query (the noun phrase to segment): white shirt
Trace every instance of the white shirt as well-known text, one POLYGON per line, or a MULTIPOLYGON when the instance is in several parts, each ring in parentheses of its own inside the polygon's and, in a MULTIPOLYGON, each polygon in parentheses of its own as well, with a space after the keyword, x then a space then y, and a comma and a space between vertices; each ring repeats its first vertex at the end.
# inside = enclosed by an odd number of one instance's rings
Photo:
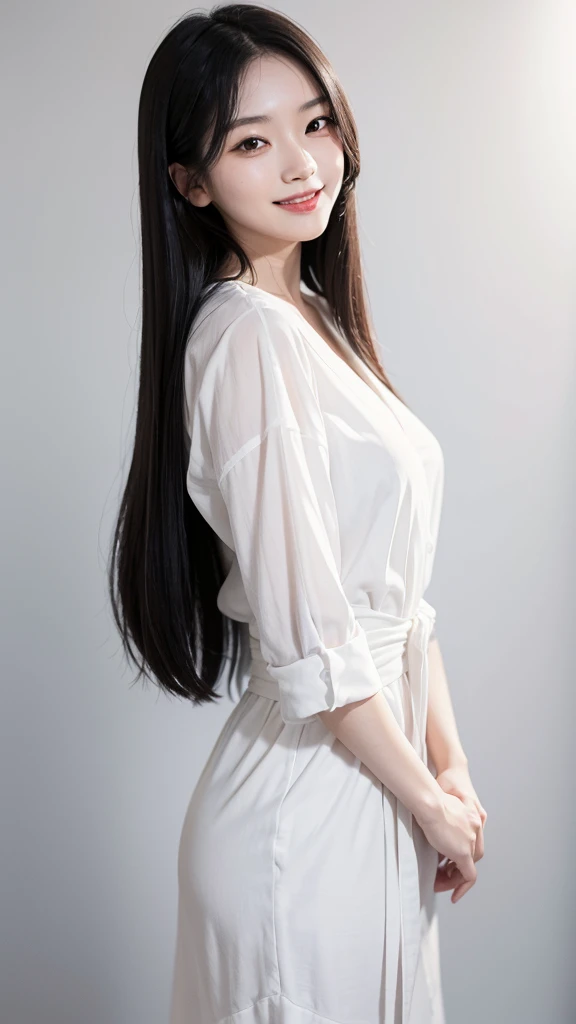
POLYGON ((257 640, 269 678, 277 683, 282 719, 288 723, 309 723, 318 712, 369 697, 383 686, 382 666, 375 663, 374 644, 367 641, 367 625, 374 614, 387 630, 380 639, 391 653, 389 678, 402 672, 407 625, 424 609, 434 618, 434 610, 422 599, 431 577, 441 511, 444 469, 441 447, 431 431, 369 369, 334 328, 326 300, 303 288, 303 296, 316 306, 358 372, 340 357, 290 302, 246 283, 224 282, 212 289, 193 327, 185 358, 186 421, 190 442, 187 488, 191 499, 219 537, 227 576, 218 595, 218 608, 229 617, 250 623, 250 635, 257 640))

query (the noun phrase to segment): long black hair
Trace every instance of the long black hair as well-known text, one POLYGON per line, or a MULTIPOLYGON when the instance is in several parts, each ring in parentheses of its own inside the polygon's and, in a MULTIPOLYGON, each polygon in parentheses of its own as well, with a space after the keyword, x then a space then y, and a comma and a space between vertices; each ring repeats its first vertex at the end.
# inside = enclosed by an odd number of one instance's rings
POLYGON ((185 15, 171 28, 154 53, 144 77, 138 111, 138 152, 142 258, 142 328, 136 425, 132 459, 113 536, 108 568, 108 584, 113 613, 128 660, 164 691, 201 703, 221 698, 215 687, 228 665, 228 690, 234 676, 240 682, 250 662, 247 625, 228 618, 217 609, 216 598, 225 576, 216 535, 190 499, 186 489, 187 451, 184 412, 184 353, 207 286, 215 282, 234 253, 241 265, 237 276, 254 275, 253 265, 212 204, 196 208, 180 193, 169 174, 168 166, 177 161, 200 178, 216 163, 237 110, 242 76, 253 59, 276 53, 299 63, 313 78, 328 101, 344 148, 344 179, 324 233, 301 245, 301 280, 313 291, 326 297, 336 325, 358 355, 401 401, 380 363, 365 296, 356 218, 355 184, 360 168, 357 132, 351 108, 331 66, 314 40, 297 24, 277 11, 251 4, 230 4, 185 15))

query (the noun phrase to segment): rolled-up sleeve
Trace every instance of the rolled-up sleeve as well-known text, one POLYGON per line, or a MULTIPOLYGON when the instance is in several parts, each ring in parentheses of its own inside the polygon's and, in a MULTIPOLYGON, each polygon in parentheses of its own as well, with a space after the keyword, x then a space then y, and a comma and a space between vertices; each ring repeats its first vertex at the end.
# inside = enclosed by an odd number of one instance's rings
POLYGON ((257 624, 262 652, 270 675, 278 681, 281 718, 287 723, 306 723, 319 713, 374 695, 382 685, 364 633, 344 592, 340 572, 340 542, 337 512, 330 476, 329 448, 307 344, 291 315, 284 318, 278 310, 255 306, 231 329, 212 370, 214 398, 208 415, 208 432, 217 482, 229 517, 230 531, 246 595, 257 624))

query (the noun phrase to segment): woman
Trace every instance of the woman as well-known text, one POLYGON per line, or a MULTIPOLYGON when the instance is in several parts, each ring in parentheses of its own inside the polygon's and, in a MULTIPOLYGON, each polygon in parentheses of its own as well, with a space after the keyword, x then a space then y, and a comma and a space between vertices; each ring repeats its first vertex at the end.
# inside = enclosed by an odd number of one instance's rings
POLYGON ((360 161, 351 107, 326 58, 299 26, 268 8, 235 4, 182 18, 163 40, 147 69, 138 116, 143 258, 143 318, 141 372, 134 454, 109 566, 112 601, 126 652, 163 689, 198 703, 219 698, 214 687, 228 661, 229 678, 249 676, 248 686, 228 717, 190 800, 180 842, 178 925, 170 1024, 440 1024, 443 1020, 435 892, 452 889, 454 902, 474 885, 486 817, 470 779, 455 724, 438 641, 432 637, 436 612, 422 595, 430 580, 442 501, 443 461, 438 441, 397 394, 381 366, 364 299, 353 195, 360 161))

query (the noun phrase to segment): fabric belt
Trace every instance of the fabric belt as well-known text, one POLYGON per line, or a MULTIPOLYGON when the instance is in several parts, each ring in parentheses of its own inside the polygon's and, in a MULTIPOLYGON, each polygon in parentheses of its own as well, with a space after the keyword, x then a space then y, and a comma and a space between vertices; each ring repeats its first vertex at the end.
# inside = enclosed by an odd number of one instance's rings
MULTIPOLYGON (((405 672, 408 676, 413 708, 410 722, 406 723, 410 741, 421 757, 425 758, 425 737, 428 694, 428 644, 436 616, 435 610, 424 598, 420 598, 415 614, 409 618, 398 617, 385 612, 360 606, 353 606, 356 619, 365 632, 370 649, 382 683, 382 689, 397 681, 405 672)), ((269 673, 261 649, 259 639, 250 633, 250 644, 252 659, 248 689, 273 700, 279 700, 279 684, 269 673)))
MULTIPOLYGON (((396 984, 386 982, 398 978, 400 968, 402 989, 401 1024, 408 1023, 421 943, 419 867, 413 837, 413 816, 403 803, 389 789, 383 801, 386 863, 385 867, 386 879, 385 1008, 384 1020, 395 1021, 396 984)), ((413 616, 405 618, 362 606, 353 606, 356 618, 365 632, 373 658, 382 682, 382 691, 407 674, 410 703, 405 723, 406 734, 417 753, 426 762, 426 728, 429 680, 428 667, 428 645, 436 617, 436 610, 421 596, 413 616)), ((279 700, 279 685, 269 674, 261 650, 259 640, 250 633, 250 644, 252 655, 251 675, 247 689, 274 700, 279 700)))

